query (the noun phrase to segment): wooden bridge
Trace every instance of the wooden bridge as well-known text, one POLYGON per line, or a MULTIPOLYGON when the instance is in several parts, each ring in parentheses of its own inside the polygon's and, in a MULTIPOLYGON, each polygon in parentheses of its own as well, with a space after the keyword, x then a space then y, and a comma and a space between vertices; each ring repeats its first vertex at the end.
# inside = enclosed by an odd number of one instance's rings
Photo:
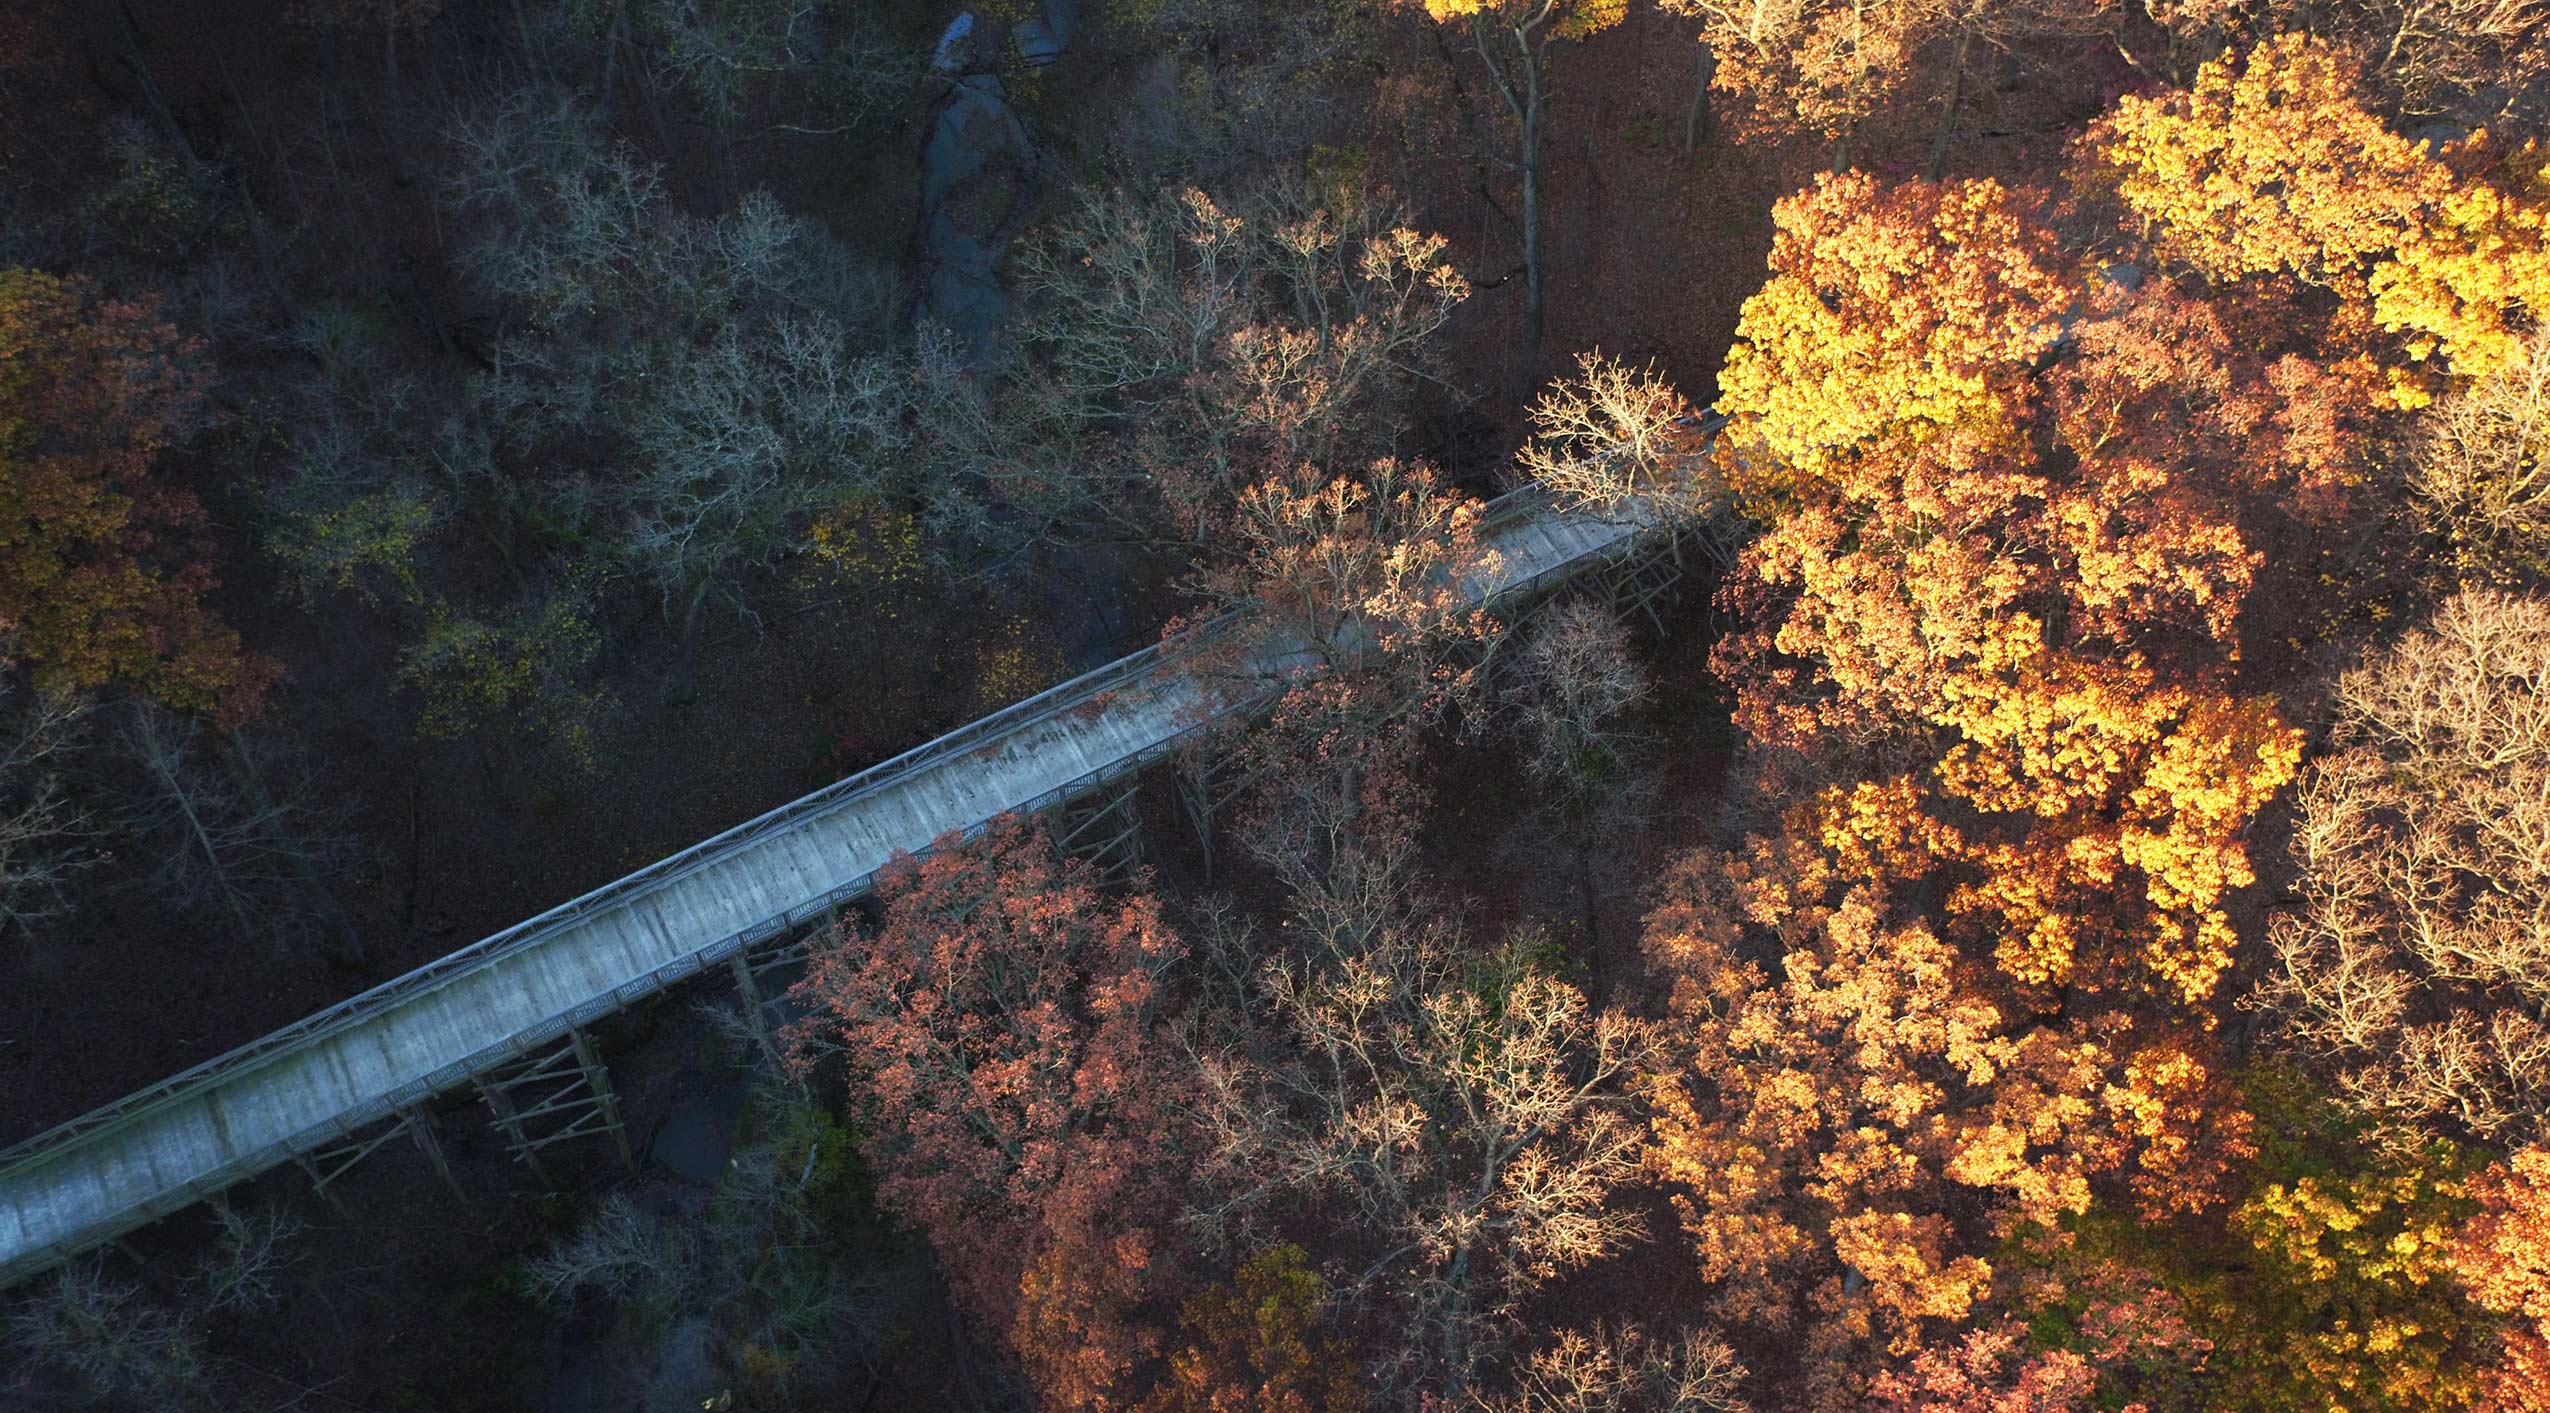
MULTIPOLYGON (((1005 814, 1080 805, 1157 759, 1232 706, 1173 655, 1155 647, 1134 653, 741 825, 265 1037, 0 1152, 0 1288, 288 1162, 304 1166, 322 1190, 368 1153, 405 1134, 448 1176, 425 1101, 474 1084, 517 1155, 533 1162, 548 1143, 605 1132, 627 1147, 607 1074, 581 1027, 709 970, 724 967, 750 999, 770 954, 867 891, 891 858, 1005 814)), ((1466 587, 1480 601, 1516 602, 1592 570, 1610 572, 1638 598, 1677 573, 1656 552, 1671 540, 1667 515, 1641 504, 1603 514, 1559 512, 1532 486, 1495 501, 1486 524, 1494 567, 1466 587)))

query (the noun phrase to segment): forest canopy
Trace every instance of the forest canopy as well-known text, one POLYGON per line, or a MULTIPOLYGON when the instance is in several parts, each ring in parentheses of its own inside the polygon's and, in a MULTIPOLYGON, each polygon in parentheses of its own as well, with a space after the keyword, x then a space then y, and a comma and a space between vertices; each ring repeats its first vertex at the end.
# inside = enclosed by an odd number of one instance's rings
POLYGON ((352 1131, 202 1210, 0 1292, 0 1404, 141 1409, 544 1406, 1481 1413, 2550 1411, 2550 3, 2154 4, 2101 0, 1268 0, 308 0, 23 4, 0 16, 0 1142, 15 1142, 1129 653, 1142 671, 1068 703, 1082 725, 1165 681, 1196 706, 1120 763, 936 837, 885 838, 857 887, 809 853, 788 928, 699 940, 707 975, 612 1004, 395 1116, 404 1171, 352 1131), (1585 526, 1620 550, 1509 574, 1585 526))

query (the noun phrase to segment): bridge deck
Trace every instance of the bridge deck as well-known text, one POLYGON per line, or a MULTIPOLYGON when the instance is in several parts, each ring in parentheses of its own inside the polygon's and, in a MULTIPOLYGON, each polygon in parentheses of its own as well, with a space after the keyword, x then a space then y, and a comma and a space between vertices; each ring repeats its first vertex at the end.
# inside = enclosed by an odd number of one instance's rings
MULTIPOLYGON (((1155 647, 1131 655, 750 822, 221 1057, 0 1153, 0 1287, 372 1124, 864 893, 891 857, 1012 810, 1043 809, 1156 759, 1212 712, 1208 690, 1155 647)), ((1471 592, 1493 599, 1568 577, 1625 549, 1654 524, 1647 516, 1562 515, 1508 496, 1489 525, 1499 568, 1471 592)))

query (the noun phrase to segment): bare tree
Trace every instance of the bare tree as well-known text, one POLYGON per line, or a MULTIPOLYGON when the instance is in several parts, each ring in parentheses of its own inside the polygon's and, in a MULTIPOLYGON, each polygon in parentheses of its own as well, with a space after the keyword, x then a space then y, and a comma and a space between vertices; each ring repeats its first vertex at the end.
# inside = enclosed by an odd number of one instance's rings
POLYGON ((225 918, 241 937, 281 952, 316 938, 350 961, 360 947, 324 879, 351 851, 342 820, 312 805, 305 791, 291 789, 281 800, 270 795, 252 743, 240 736, 208 741, 200 720, 137 701, 123 722, 119 741, 139 780, 122 824, 149 843, 156 863, 149 882, 166 899, 225 918))
POLYGON ((1506 695, 1526 745, 1525 766, 1538 786, 1569 801, 1569 815, 1597 811, 1623 787, 1635 738, 1621 718, 1649 694, 1649 683, 1631 654, 1626 631, 1608 610, 1580 599, 1555 606, 1533 626, 1515 662, 1515 680, 1506 695))
POLYGON ((677 1215, 650 1211, 623 1193, 607 1194, 575 1232, 524 1262, 527 1287, 539 1299, 565 1305, 585 1293, 628 1304, 658 1326, 667 1325, 696 1302, 705 1272, 706 1256, 696 1224, 677 1215))
POLYGON ((705 1338, 710 1359, 770 1392, 866 1352, 883 1333, 884 1297, 876 1281, 842 1269, 838 1234, 825 1228, 825 1208, 858 1170, 849 1135, 789 1090, 760 1094, 750 1120, 758 1136, 738 1146, 706 1203, 672 1198, 646 1204, 620 1193, 604 1197, 578 1230, 525 1262, 529 1287, 541 1299, 563 1306, 584 1295, 619 1302, 639 1317, 646 1330, 674 1339, 705 1338))
POLYGON ((1201 575, 1198 586, 1210 603, 1244 611, 1243 627, 1230 641, 1233 667, 1258 688, 1284 689, 1306 703, 1314 686, 1330 698, 1324 715, 1335 717, 1347 708, 1372 719, 1406 716, 1429 722, 1466 700, 1480 680, 1474 666, 1502 635, 1502 625, 1480 605, 1475 589, 1501 567, 1497 552, 1482 543, 1482 504, 1449 488, 1424 464, 1383 460, 1354 475, 1332 475, 1308 465, 1283 470, 1237 494, 1226 524, 1232 560, 1201 575))
POLYGON ((1242 700, 1274 699, 1263 723, 1243 736, 1209 738, 1200 749, 1228 748, 1242 777, 1255 782, 1247 812, 1248 846, 1316 906, 1321 928, 1366 933, 1400 881, 1411 846, 1406 830, 1424 794, 1413 770, 1421 733, 1479 695, 1483 663, 1502 633, 1502 624, 1480 606, 1471 590, 1499 567, 1495 552, 1480 545, 1478 502, 1447 492, 1424 466, 1383 460, 1359 477, 1329 478, 1309 466, 1249 488, 1237 497, 1228 530, 1239 557, 1201 577, 1208 598, 1239 612, 1239 624, 1196 659, 1198 670, 1221 677, 1225 693, 1242 700))
POLYGON ((693 617, 706 594, 797 549, 811 508, 837 495, 893 482, 894 465, 873 454, 880 434, 907 416, 909 393, 882 364, 853 350, 871 331, 843 322, 876 314, 870 278, 839 247, 756 191, 713 220, 689 216, 668 199, 658 171, 608 135, 591 109, 564 94, 532 88, 457 121, 449 133, 457 159, 445 182, 446 202, 465 231, 460 265, 501 322, 485 373, 468 395, 469 416, 487 427, 486 454, 460 459, 461 474, 483 494, 507 494, 518 476, 497 458, 569 437, 623 449, 633 464, 607 480, 566 474, 531 480, 523 514, 539 513, 589 539, 609 561, 638 573, 693 617))
POLYGON ((1297 181, 1222 200, 1192 189, 1149 195, 1093 190, 1044 237, 1020 249, 1012 268, 1024 305, 1018 337, 1059 420, 1109 432, 1127 473, 1162 497, 1179 529, 1198 536, 1249 480, 1296 465, 1359 461, 1386 449, 1400 398, 1437 372, 1435 337, 1469 287, 1446 261, 1444 240, 1415 230, 1390 199, 1345 188, 1320 193, 1297 181))
POLYGON ((1260 772, 1239 834, 1243 844, 1288 890, 1289 926, 1314 953, 1360 955, 1391 930, 1410 924, 1429 904, 1417 872, 1415 821, 1428 796, 1413 769, 1417 734, 1400 723, 1351 738, 1351 749, 1318 749, 1338 738, 1276 729, 1244 745, 1242 756, 1260 772))
POLYGON ((1624 0, 1423 0, 1424 13, 1441 23, 1464 22, 1474 50, 1502 104, 1513 131, 1511 155, 1498 154, 1496 160, 1517 174, 1520 190, 1518 228, 1525 293, 1524 333, 1515 363, 1514 386, 1519 398, 1537 378, 1545 314, 1542 173, 1543 134, 1547 116, 1547 52, 1554 40, 1581 40, 1619 23, 1628 10, 1624 0))
POLYGON ((869 6, 830 5, 808 0, 633 0, 621 0, 650 40, 638 46, 651 84, 686 92, 722 138, 743 115, 756 85, 787 84, 831 132, 852 128, 904 97, 920 75, 920 56, 895 40, 869 6))
POLYGON ((1723 487, 1700 446, 1697 413, 1652 367, 1633 368, 1596 352, 1578 354, 1578 375, 1551 383, 1530 411, 1534 434, 1516 458, 1520 474, 1547 487, 1563 508, 1611 510, 1636 500, 1682 515, 1714 509, 1724 500, 1723 487))
POLYGON ((1533 1352, 1519 1365, 1511 1392, 1475 1399, 1481 1413, 1744 1413, 1750 1406, 1740 1393, 1748 1371, 1724 1341, 1705 1331, 1688 1331, 1672 1341, 1653 1338, 1635 1324, 1599 1326, 1591 1332, 1563 1330, 1551 1344, 1533 1352))
POLYGON ((198 1401, 207 1358, 199 1338, 182 1318, 146 1297, 139 1286, 107 1278, 98 1257, 92 1257, 63 1266, 28 1293, 0 1328, 11 1347, 31 1365, 59 1369, 98 1396, 125 1399, 151 1410, 189 1408, 198 1401))
POLYGON ((1622 1111, 1622 1085, 1656 1050, 1652 1028, 1615 1012, 1600 1011, 1541 967, 1528 937, 1483 955, 1446 927, 1387 931, 1360 954, 1269 960, 1253 980, 1254 1005, 1266 1028, 1250 1042, 1200 1045, 1194 1059, 1206 1089, 1200 1115, 1213 1136, 1213 1166, 1227 1194, 1199 1214, 1206 1226, 1226 1233, 1246 1226, 1283 1195, 1324 1202, 1363 1247, 1336 1281, 1341 1294, 1385 1323, 1393 1383, 1411 1395, 1424 1383, 1458 1402, 1526 1294, 1548 1276, 1609 1256, 1640 1230, 1640 1218, 1611 1200, 1638 1172, 1643 1133, 1622 1111))
POLYGON ((2430 621, 2340 681, 2336 752, 2314 765, 2301 790, 2293 847, 2301 875, 2299 903, 2269 930, 2276 965, 2256 994, 2303 1047, 2328 1065, 2350 1101, 2379 1119, 2521 1145, 2550 1135, 2550 602, 2476 590, 2449 600, 2430 621))
POLYGON ((213 1208, 222 1228, 214 1248, 188 1282, 200 1306, 209 1312, 251 1314, 269 1310, 281 1300, 280 1279, 299 1256, 291 1247, 307 1224, 278 1205, 267 1204, 243 1213, 223 1201, 213 1208))
POLYGON ((2550 328, 2534 332, 2521 355, 2487 378, 2460 381, 2424 413, 2411 438, 2412 486, 2432 519, 2448 540, 2465 579, 2507 584, 2538 580, 2550 566, 2550 328))
POLYGON ((800 1098, 793 1103, 765 1095, 759 1117, 765 1136, 738 1149, 705 1215, 712 1284, 731 1348, 760 1351, 763 1383, 791 1384, 868 1353, 885 1333, 886 1296, 873 1274, 845 1271, 835 1237, 824 1228, 820 1210, 827 1190, 857 1168, 847 1131, 810 1118, 817 1112, 800 1098))
POLYGON ((74 904, 67 885, 96 858, 87 843, 98 834, 87 812, 69 798, 63 771, 78 740, 87 705, 69 696, 28 692, 8 669, 4 640, 0 640, 0 934, 27 928, 68 911, 74 904))
POLYGON ((2398 96, 2404 117, 2441 117, 2473 126, 2535 121, 2550 103, 2550 6, 2539 0, 2367 0, 2353 33, 2362 33, 2355 50, 2364 55, 2366 70, 2398 96))
POLYGON ((1647 743, 1623 718, 1650 692, 1646 675, 1631 655, 1626 631, 1608 610, 1581 599, 1554 606, 1532 628, 1513 662, 1512 682, 1504 694, 1524 746, 1524 765, 1536 793, 1529 815, 1536 833, 1570 857, 1586 936, 1590 940, 1597 931, 1597 864, 1623 856, 1623 842, 1645 820, 1657 782, 1643 751, 1647 743))

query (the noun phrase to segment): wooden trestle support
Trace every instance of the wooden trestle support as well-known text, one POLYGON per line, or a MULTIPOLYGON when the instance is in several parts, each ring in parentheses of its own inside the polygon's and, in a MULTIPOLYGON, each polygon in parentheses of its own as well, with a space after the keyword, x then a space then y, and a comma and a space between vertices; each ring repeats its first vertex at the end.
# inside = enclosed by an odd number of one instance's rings
POLYGON ((828 941, 839 926, 840 910, 837 906, 826 910, 819 925, 797 931, 782 940, 762 948, 737 951, 727 960, 747 1028, 776 1073, 785 1073, 789 1054, 771 1017, 785 990, 773 986, 768 979, 773 973, 808 961, 818 931, 828 941))
POLYGON ((1201 850, 1204 882, 1211 884, 1215 863, 1215 820, 1256 782, 1257 774, 1239 769, 1231 756, 1213 751, 1214 741, 1207 739, 1180 753, 1173 767, 1182 808, 1196 835, 1201 850))
POLYGON ((332 1186, 365 1158, 403 1134, 410 1136, 424 1154, 437 1176, 456 1195, 464 1195, 448 1164, 431 1111, 421 1102, 395 1110, 389 1123, 367 1134, 353 1130, 341 1130, 339 1141, 296 1155, 297 1163, 311 1179, 315 1191, 342 1215, 346 1209, 332 1186))
POLYGON ((523 1060, 508 1073, 501 1071, 476 1079, 477 1088, 508 1141, 509 1150, 544 1179, 548 1178, 537 1157, 540 1150, 575 1138, 606 1132, 612 1137, 625 1164, 636 1166, 608 1073, 582 1029, 572 1029, 555 1048, 523 1060))
POLYGON ((1102 879, 1111 884, 1129 883, 1143 862, 1143 843, 1137 796, 1140 780, 1139 774, 1126 774, 1058 808, 1052 835, 1058 853, 1081 857, 1095 865, 1102 879))
POLYGON ((1633 610, 1644 614, 1659 636, 1664 632, 1663 611, 1677 600, 1686 571, 1683 533, 1670 531, 1658 537, 1658 541, 1627 556, 1593 585, 1616 615, 1624 618, 1633 610))

